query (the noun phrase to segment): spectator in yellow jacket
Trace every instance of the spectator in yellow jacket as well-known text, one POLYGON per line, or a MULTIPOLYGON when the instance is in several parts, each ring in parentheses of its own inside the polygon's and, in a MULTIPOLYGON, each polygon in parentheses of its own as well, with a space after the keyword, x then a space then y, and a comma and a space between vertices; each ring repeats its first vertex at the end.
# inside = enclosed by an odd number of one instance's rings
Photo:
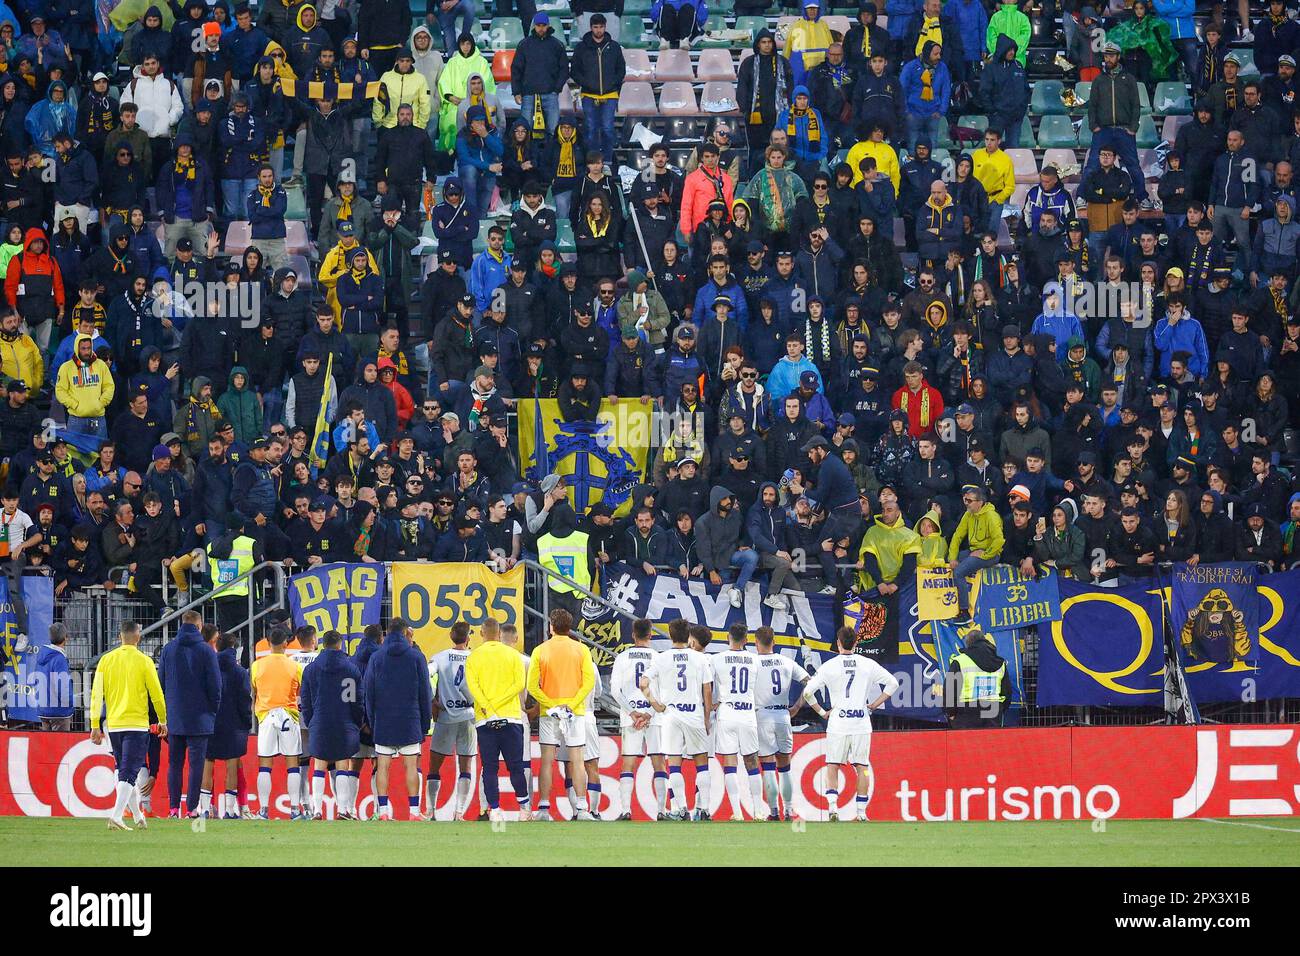
POLYGON ((851 186, 855 188, 864 179, 860 166, 862 159, 869 157, 875 158, 877 170, 890 178, 896 198, 898 196, 901 183, 900 167, 896 151, 885 139, 885 131, 882 125, 875 124, 868 139, 856 144, 850 149, 845 161, 851 169, 853 174, 851 186))
POLYGON ((0 370, 7 378, 23 380, 31 390, 39 390, 44 382, 45 371, 44 362, 39 348, 31 336, 21 330, 22 320, 16 312, 11 312, 0 319, 0 370))
MULTIPOLYGON (((354 225, 349 219, 338 223, 339 242, 324 255, 318 276, 318 280, 325 290, 327 303, 333 311, 336 327, 341 328, 341 308, 337 296, 337 283, 340 277, 350 269, 350 253, 359 247, 354 225)), ((369 268, 376 274, 382 275, 373 254, 367 250, 369 268)))
POLYGON ((424 75, 415 69, 413 55, 409 48, 403 47, 398 52, 395 66, 380 78, 381 89, 372 106, 372 121, 377 128, 389 129, 397 126, 397 112, 399 105, 410 104, 413 110, 413 125, 421 129, 426 129, 430 115, 430 90, 424 75))
POLYGON ((1004 205, 1011 197, 1015 188, 1015 174, 1013 161, 1006 151, 1001 149, 1001 134, 998 130, 990 129, 985 132, 985 148, 972 153, 972 174, 984 187, 988 195, 990 208, 988 230, 997 233, 1004 205))
POLYGON ((74 356, 62 364, 57 373, 55 396, 68 412, 68 429, 75 433, 108 436, 105 414, 114 397, 115 385, 111 371, 106 363, 95 355, 92 336, 80 333, 74 338, 74 356))

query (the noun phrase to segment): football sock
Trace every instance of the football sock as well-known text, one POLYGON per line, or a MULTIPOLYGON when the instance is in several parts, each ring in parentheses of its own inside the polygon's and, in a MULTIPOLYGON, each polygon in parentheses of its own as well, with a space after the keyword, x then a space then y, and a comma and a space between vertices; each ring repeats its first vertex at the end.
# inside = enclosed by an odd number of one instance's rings
POLYGON ((710 800, 711 788, 711 773, 708 763, 696 766, 696 810, 709 811, 711 804, 710 800))
POLYGON ((469 805, 474 783, 472 775, 467 771, 459 775, 456 787, 456 797, 455 812, 458 816, 463 814, 469 805))
POLYGON ((301 808, 301 797, 300 768, 296 767, 288 768, 287 774, 288 782, 288 794, 290 798, 292 809, 297 810, 301 808))
POLYGON ((593 782, 589 782, 587 788, 587 802, 591 812, 595 815, 599 813, 602 790, 601 784, 593 782))
POLYGON ((859 794, 856 798, 856 812, 858 817, 865 817, 869 800, 868 796, 859 794))
POLYGON ((259 807, 262 811, 267 812, 271 809, 272 775, 271 767, 264 767, 259 769, 257 784, 259 807))
POLYGON ((778 768, 777 775, 782 802, 784 804, 787 813, 791 812, 791 804, 793 796, 791 775, 788 767, 778 768))
POLYGON ((326 775, 324 770, 315 770, 312 775, 311 786, 311 803, 310 805, 312 812, 318 815, 322 813, 326 781, 326 775))
POLYGON ((129 804, 132 790, 134 789, 130 783, 119 780, 117 784, 115 803, 111 818, 116 821, 122 821, 129 804))
POLYGON ((210 790, 201 789, 198 808, 200 814, 205 815, 209 814, 211 810, 212 794, 210 790))
POLYGON ((657 806, 657 812, 661 814, 665 812, 667 806, 668 774, 663 771, 655 771, 653 775, 653 786, 656 798, 657 806))
POLYGON ((727 797, 731 805, 733 815, 742 812, 738 782, 737 767, 727 765, 724 769, 724 786, 727 797))
POLYGON ((237 816, 239 813, 239 803, 237 790, 227 790, 224 795, 224 805, 223 814, 229 816, 237 816))
MULTIPOLYGON (((631 772, 622 772, 620 775, 619 787, 620 803, 623 813, 632 813, 632 806, 633 790, 635 775, 631 772)), ((658 774, 656 774, 656 788, 658 784, 658 774)))
POLYGON ((764 797, 770 811, 777 809, 778 791, 776 765, 774 761, 766 762, 761 763, 764 797))
POLYGON ((417 793, 410 796, 408 798, 409 817, 413 819, 418 815, 419 811, 420 797, 417 790, 417 793))
POLYGON ((683 773, 680 764, 669 765, 669 783, 671 790, 670 806, 674 811, 687 809, 686 792, 683 773))
POLYGON ((758 818, 764 809, 763 790, 764 792, 763 777, 759 769, 756 767, 748 770, 749 783, 754 817, 758 818))
POLYGON ((433 817, 437 806, 441 780, 440 775, 431 772, 426 779, 425 789, 426 793, 426 807, 425 811, 428 816, 433 817))

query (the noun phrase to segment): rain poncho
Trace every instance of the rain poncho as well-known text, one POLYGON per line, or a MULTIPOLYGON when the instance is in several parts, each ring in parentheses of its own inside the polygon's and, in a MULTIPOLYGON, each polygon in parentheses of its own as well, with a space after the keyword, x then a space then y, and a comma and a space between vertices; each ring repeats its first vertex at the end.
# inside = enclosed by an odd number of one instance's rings
POLYGON ((445 66, 438 83, 439 121, 438 147, 441 151, 449 153, 454 151, 458 127, 458 105, 447 98, 453 96, 462 100, 466 95, 469 79, 476 74, 483 77, 487 94, 496 94, 496 85, 489 63, 476 48, 468 57, 463 55, 458 44, 457 49, 445 66))
POLYGON ((1147 52, 1152 64, 1152 79, 1159 80, 1169 76, 1171 68, 1178 58, 1171 41, 1169 26, 1164 20, 1156 16, 1148 15, 1140 19, 1135 18, 1119 24, 1106 32, 1106 41, 1118 44, 1124 53, 1137 49, 1147 52))
POLYGON ((55 157, 53 137, 60 132, 66 132, 75 138, 76 110, 66 99, 61 103, 55 103, 51 96, 57 88, 63 90, 66 98, 66 86, 60 79, 51 83, 45 99, 35 105, 26 117, 25 127, 35 147, 48 157, 55 157))
POLYGON ((793 221, 794 208, 798 199, 807 196, 807 188, 793 168, 786 166, 777 169, 767 165, 750 180, 743 193, 744 200, 756 200, 761 207, 766 224, 772 231, 785 231, 793 221))

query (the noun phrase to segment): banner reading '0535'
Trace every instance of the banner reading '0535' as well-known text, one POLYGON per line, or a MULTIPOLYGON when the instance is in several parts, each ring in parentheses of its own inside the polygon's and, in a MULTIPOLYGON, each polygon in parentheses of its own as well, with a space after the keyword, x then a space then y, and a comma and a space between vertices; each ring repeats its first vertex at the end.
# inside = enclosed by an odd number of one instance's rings
POLYGON ((510 624, 523 628, 524 569, 520 565, 502 575, 479 563, 449 563, 431 564, 400 562, 392 564, 391 581, 393 614, 406 619, 414 631, 416 644, 429 656, 450 646, 449 630, 455 622, 464 621, 470 625, 472 641, 477 638, 479 628, 490 616, 503 625, 510 624))

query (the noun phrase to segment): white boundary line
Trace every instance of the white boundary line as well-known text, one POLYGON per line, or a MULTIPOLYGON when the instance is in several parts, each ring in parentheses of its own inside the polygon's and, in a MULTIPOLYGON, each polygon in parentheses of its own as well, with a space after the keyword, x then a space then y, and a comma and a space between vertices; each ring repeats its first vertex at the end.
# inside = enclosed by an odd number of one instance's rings
POLYGON ((1292 828, 1254 823, 1242 821, 1212 818, 1190 818, 1200 822, 1225 825, 1231 825, 1266 830, 1290 833, 1300 835, 1300 827, 1292 827, 1292 828))

